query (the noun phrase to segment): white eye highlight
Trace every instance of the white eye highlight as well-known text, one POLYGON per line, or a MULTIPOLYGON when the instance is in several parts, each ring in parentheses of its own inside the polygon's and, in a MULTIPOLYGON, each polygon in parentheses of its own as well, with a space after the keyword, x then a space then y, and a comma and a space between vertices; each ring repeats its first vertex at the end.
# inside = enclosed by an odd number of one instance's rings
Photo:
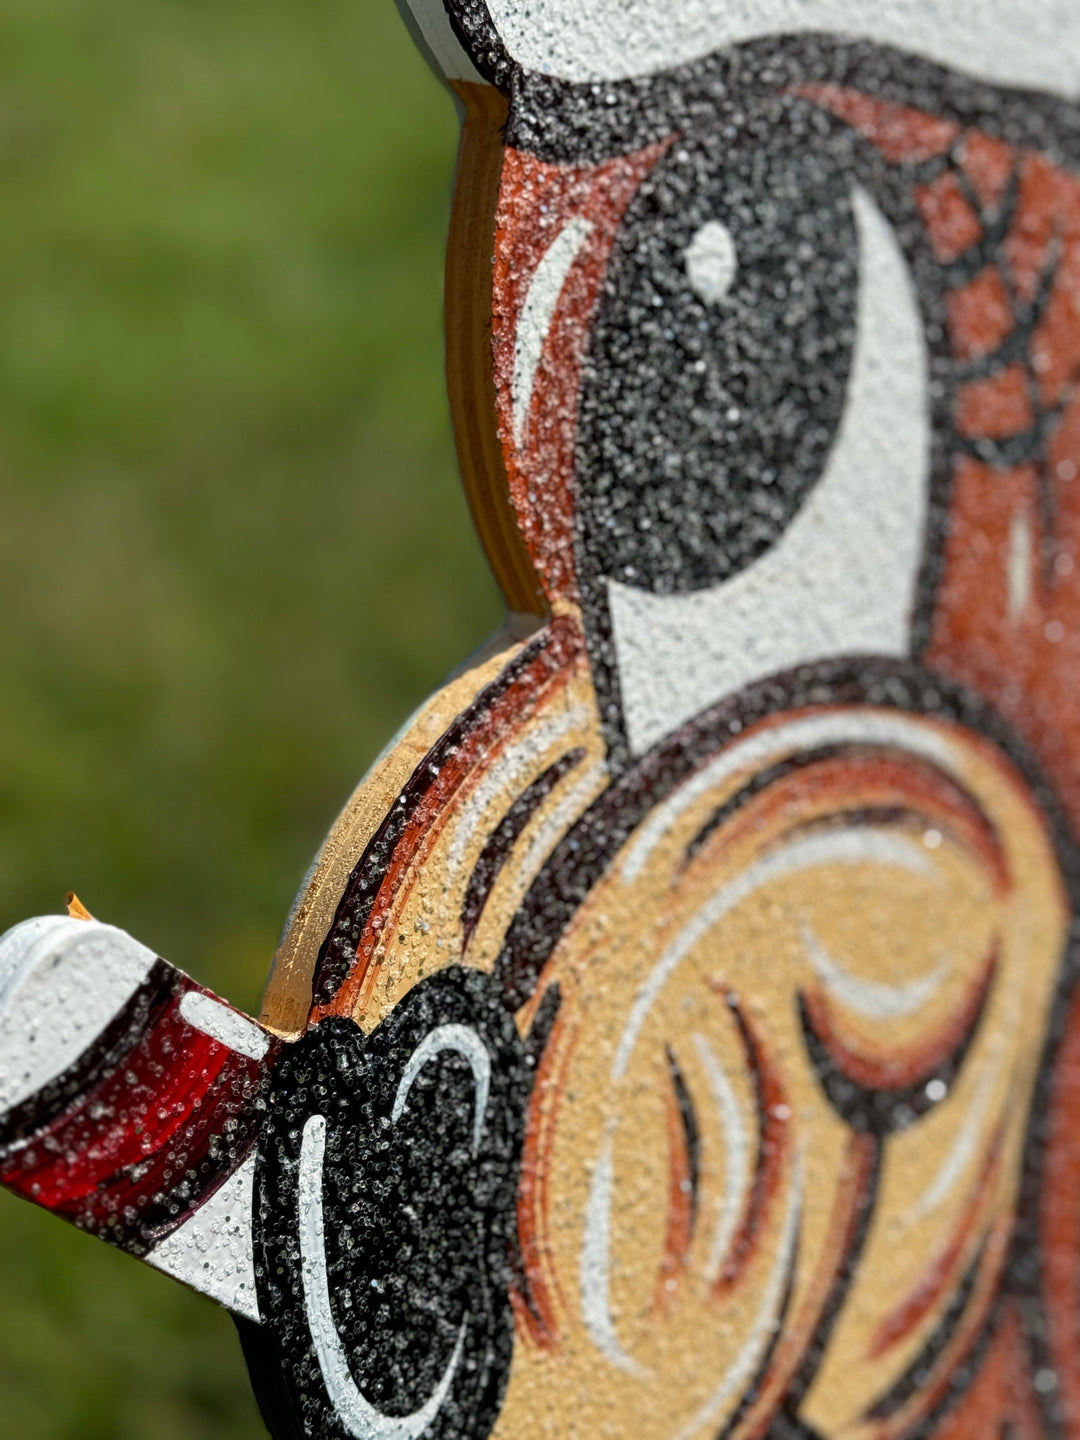
POLYGON ((735 278, 738 268, 738 258, 734 242, 728 228, 718 221, 712 219, 698 229, 685 253, 686 270, 691 286, 701 300, 710 305, 718 303, 726 296, 735 278))

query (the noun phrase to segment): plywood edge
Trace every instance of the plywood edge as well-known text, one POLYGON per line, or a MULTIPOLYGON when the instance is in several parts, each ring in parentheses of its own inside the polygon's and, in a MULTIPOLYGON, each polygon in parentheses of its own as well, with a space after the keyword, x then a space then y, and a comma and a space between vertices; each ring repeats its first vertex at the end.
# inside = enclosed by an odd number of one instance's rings
POLYGON ((464 109, 447 255, 445 296, 447 383, 459 463, 470 510, 496 580, 513 615, 547 617, 550 608, 526 546, 511 501, 497 419, 491 331, 495 222, 504 152, 503 132, 508 110, 506 98, 491 85, 456 80, 452 85, 464 109))

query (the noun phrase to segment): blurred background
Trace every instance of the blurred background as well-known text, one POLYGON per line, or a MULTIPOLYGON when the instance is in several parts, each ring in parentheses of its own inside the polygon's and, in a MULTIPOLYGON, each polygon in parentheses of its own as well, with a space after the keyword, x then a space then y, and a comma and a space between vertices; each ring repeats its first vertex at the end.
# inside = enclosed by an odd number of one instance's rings
MULTIPOLYGON (((450 100, 427 71, 389 0, 5 0, 0 9, 0 930, 28 915, 61 910, 66 890, 244 1008, 256 1009, 279 930, 301 877, 340 805, 377 751, 414 706, 499 623, 502 608, 473 533, 455 471, 442 372, 442 263, 457 126, 450 100)), ((0 1440, 242 1440, 263 1435, 230 1320, 206 1300, 0 1193, 0 1440)))

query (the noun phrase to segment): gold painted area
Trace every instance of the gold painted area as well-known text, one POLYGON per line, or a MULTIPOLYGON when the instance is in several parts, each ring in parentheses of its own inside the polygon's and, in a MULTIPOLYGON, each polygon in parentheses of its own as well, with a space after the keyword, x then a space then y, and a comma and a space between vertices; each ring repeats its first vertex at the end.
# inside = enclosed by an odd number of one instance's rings
POLYGON ((516 644, 502 650, 443 686, 420 710, 380 756, 349 799, 327 837, 290 918, 274 958, 260 1014, 260 1023, 285 1038, 296 1037, 308 1022, 315 963, 350 874, 369 841, 414 770, 446 728, 521 650, 516 644))
MULTIPOLYGON (((528 1281, 506 1399, 494 1433, 500 1440, 541 1431, 559 1438, 634 1435, 639 1440, 710 1440, 730 1425, 741 1436, 799 1370, 870 1194, 875 1137, 856 1133, 829 1102, 809 1055, 800 1002, 809 996, 826 1005, 845 1060, 893 1089, 905 1064, 918 1089, 952 1053, 962 1055, 951 1093, 882 1141, 882 1181, 863 1257, 802 1417, 824 1435, 888 1434, 864 1414, 900 1378, 943 1315, 977 1253, 985 1257, 969 1306, 985 1309, 1017 1191, 1021 1143, 1068 920, 1051 845, 1022 785, 987 745, 957 728, 905 716, 911 740, 942 755, 947 779, 917 755, 888 751, 879 770, 825 766, 811 779, 776 777, 691 847, 717 808, 766 767, 759 761, 690 797, 643 846, 644 825, 584 904, 553 956, 540 989, 558 984, 562 1003, 532 1100, 519 1222, 528 1281), (692 1125, 680 1118, 679 1082, 691 1099, 692 1125), (697 1148, 696 1192, 687 1156, 697 1148)), ((910 1421, 918 1393, 899 1417, 910 1421)))

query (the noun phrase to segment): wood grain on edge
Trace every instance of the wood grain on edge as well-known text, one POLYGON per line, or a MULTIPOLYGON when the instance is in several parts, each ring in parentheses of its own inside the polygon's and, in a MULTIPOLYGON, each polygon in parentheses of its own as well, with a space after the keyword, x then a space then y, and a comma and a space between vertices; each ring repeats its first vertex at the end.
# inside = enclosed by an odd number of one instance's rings
POLYGON ((511 501, 497 419, 491 332, 494 236, 504 150, 503 137, 508 102, 494 86, 458 81, 452 85, 465 110, 459 151, 447 255, 445 308, 448 393, 460 468, 472 516, 496 580, 513 615, 547 617, 550 607, 526 547, 511 501))

